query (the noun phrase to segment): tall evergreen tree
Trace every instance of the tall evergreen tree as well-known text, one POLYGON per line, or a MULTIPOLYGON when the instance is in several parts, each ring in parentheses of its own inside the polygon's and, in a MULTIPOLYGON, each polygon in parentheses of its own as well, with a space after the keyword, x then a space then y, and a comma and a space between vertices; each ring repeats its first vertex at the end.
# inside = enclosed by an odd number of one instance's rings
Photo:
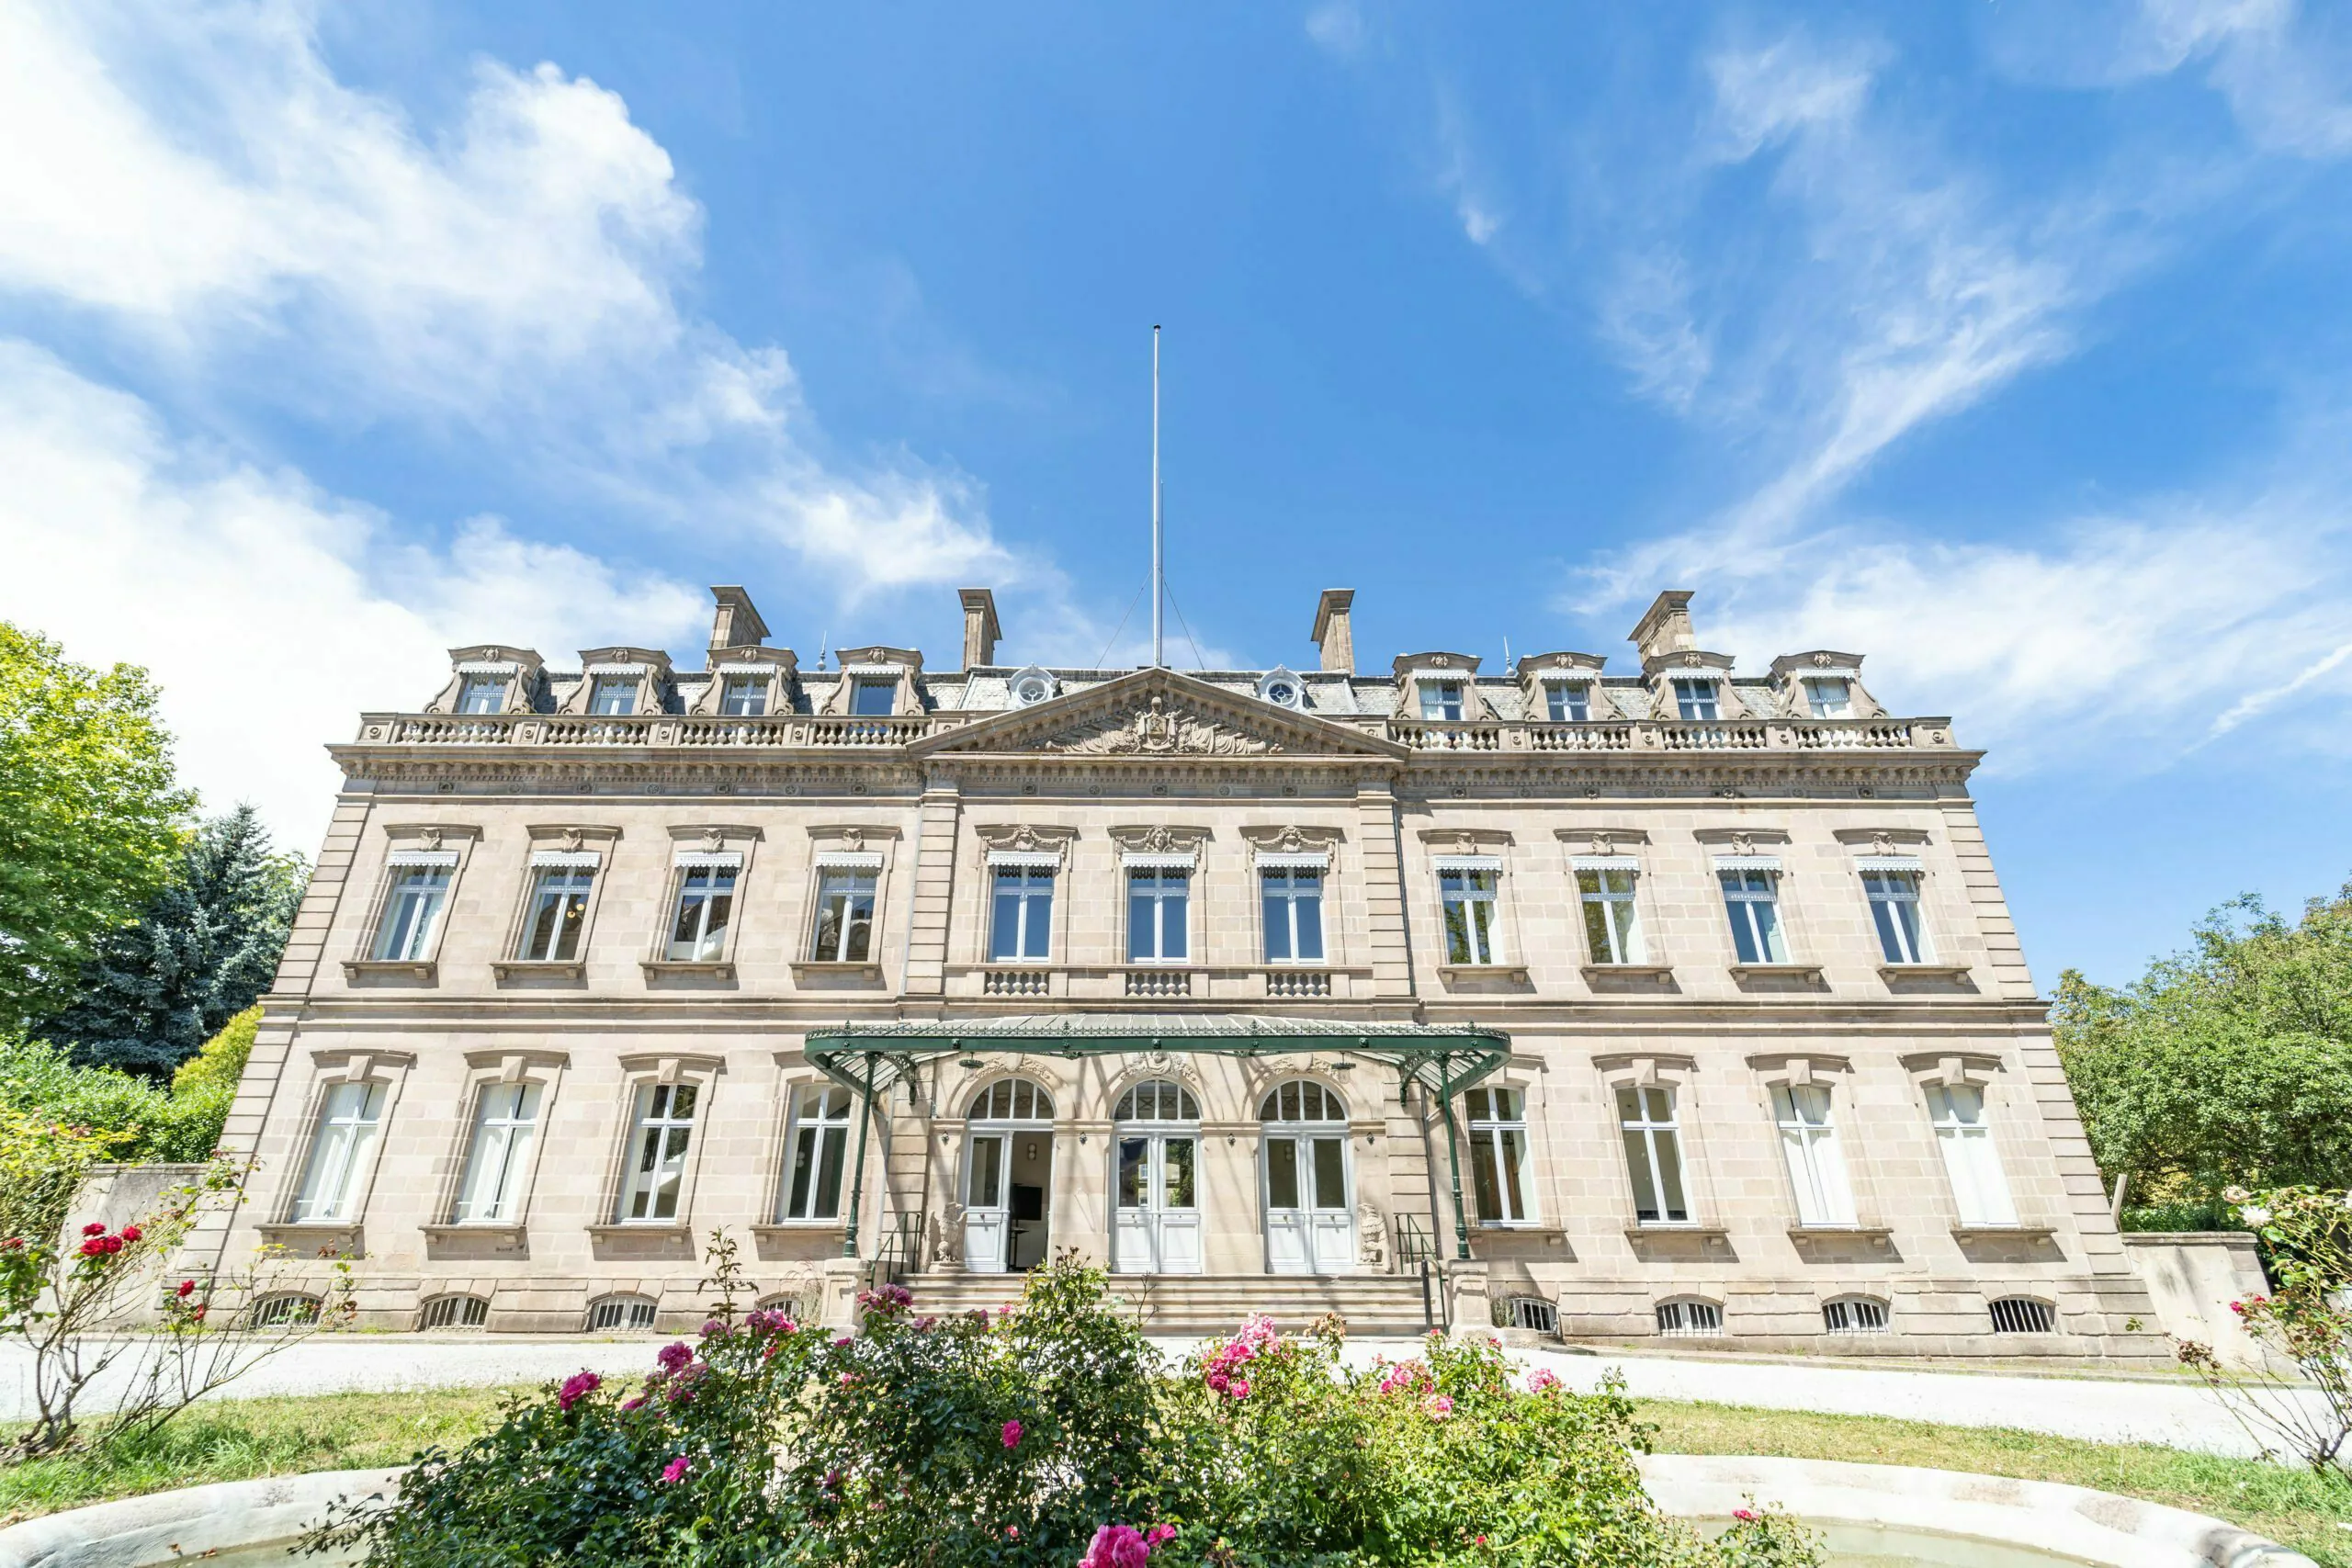
POLYGON ((96 957, 85 966, 80 994, 73 1005, 36 1026, 35 1034, 69 1047, 74 1062, 166 1077, 234 1015, 250 1006, 271 983, 306 877, 301 857, 276 855, 251 806, 204 822, 169 884, 151 901, 137 924, 102 939, 96 957))

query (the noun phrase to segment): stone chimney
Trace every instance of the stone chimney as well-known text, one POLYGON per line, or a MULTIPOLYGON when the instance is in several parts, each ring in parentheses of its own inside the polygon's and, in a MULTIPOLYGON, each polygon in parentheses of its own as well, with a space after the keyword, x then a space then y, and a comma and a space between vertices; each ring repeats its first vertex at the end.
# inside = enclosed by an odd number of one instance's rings
POLYGON ((1320 650, 1320 671, 1351 673, 1354 671, 1351 615, 1354 589, 1327 589, 1321 592, 1310 638, 1320 650))
POLYGON ((716 585, 710 588, 717 604, 709 645, 711 650, 758 646, 766 639, 770 631, 742 587, 716 585))
POLYGON ((1688 607, 1693 592, 1687 591, 1668 591, 1660 593, 1629 635, 1642 659, 1645 671, 1665 656, 1690 651, 1698 647, 1688 607))
POLYGON ((967 588, 959 591, 964 615, 963 668, 967 669, 994 665, 997 641, 1002 637, 991 590, 985 588, 967 588))

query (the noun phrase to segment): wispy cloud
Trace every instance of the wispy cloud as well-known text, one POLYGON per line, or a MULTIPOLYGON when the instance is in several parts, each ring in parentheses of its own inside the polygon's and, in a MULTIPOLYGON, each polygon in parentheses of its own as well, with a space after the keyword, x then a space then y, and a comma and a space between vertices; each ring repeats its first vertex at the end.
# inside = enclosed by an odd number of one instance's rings
POLYGON ((680 303, 700 265, 701 209, 678 186, 671 160, 612 92, 546 63, 526 71, 482 62, 453 125, 428 136, 394 104, 338 82, 319 51, 308 10, 288 6, 81 7, 30 5, 0 13, 0 141, 42 152, 0 163, 0 288, 76 312, 182 374, 323 420, 378 420, 498 445, 502 460, 544 486, 633 517, 782 543, 844 597, 983 575, 1006 583, 1040 570, 996 539, 974 482, 902 454, 854 462, 831 450, 782 348, 740 343, 680 303))

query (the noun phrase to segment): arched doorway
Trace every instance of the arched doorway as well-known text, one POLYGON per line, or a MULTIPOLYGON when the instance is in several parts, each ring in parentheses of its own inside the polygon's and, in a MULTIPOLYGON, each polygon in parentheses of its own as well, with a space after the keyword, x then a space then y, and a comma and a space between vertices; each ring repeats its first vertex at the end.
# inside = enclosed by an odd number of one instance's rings
POLYGON ((964 1237, 965 1267, 978 1273, 1024 1270, 1041 1265, 1048 1255, 1047 1198, 1051 1184, 1053 1101, 1046 1089, 1026 1078, 1005 1078, 978 1090, 967 1104, 964 1237))
POLYGON ((1331 1274, 1351 1271, 1357 1263, 1346 1107, 1338 1092, 1314 1080, 1295 1079, 1279 1084, 1264 1096, 1259 1108, 1268 1270, 1276 1273, 1331 1274))
POLYGON ((1122 1273, 1199 1273, 1203 1258, 1198 1195, 1199 1105, 1190 1089, 1171 1080, 1149 1079, 1128 1087, 1114 1105, 1113 1147, 1113 1265, 1122 1273))

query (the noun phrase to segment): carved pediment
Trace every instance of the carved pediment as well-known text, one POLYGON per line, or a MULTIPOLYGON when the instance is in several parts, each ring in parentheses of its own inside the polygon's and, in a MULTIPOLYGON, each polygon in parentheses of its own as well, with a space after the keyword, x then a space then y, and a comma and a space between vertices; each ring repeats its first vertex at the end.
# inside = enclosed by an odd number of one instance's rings
POLYGON ((1328 852, 1341 840, 1340 829, 1321 827, 1306 827, 1292 824, 1278 826, 1250 826, 1239 829, 1242 838, 1255 849, 1266 852, 1289 853, 1328 852))
POLYGON ((916 752, 1020 752, 1082 758, 1239 758, 1314 755, 1406 755, 1402 746, 1342 724, 1282 707, 1169 671, 1153 669, 970 724, 915 744, 916 752))

